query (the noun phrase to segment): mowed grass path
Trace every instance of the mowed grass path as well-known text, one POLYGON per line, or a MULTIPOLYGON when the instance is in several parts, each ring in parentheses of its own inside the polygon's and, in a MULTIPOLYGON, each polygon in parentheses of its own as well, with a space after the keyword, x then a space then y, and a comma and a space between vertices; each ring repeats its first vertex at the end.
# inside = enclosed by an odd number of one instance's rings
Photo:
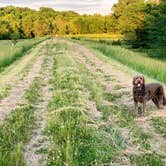
MULTIPOLYGON (((33 49, 28 50, 26 53, 21 54, 20 53, 21 57, 17 57, 14 61, 9 61, 12 62, 8 65, 10 66, 3 67, 1 68, 0 73, 0 100, 4 99, 3 98, 8 96, 12 88, 13 87, 17 84, 19 80, 23 80, 26 76, 38 58, 42 53, 42 49, 43 45, 42 43, 39 44, 35 43, 37 44, 33 45, 33 49)), ((13 49, 14 52, 15 48, 10 45, 9 44, 12 41, 0 41, 3 42, 1 43, 6 42, 7 45, 8 43, 8 48, 4 49, 4 55, 5 55, 6 53, 6 57, 4 56, 4 58, 6 58, 8 57, 7 53, 9 48, 10 49, 13 49)), ((31 40, 24 40, 25 44, 26 42, 30 44, 31 40)), ((13 53, 11 56, 15 56, 13 53)), ((34 39, 37 40, 38 42, 38 39, 34 39)))
MULTIPOLYGON (((54 46, 55 47, 54 56, 54 75, 52 80, 53 88, 53 98, 49 106, 49 110, 48 123, 45 132, 50 139, 51 145, 49 152, 47 164, 50 166, 55 165, 63 166, 64 165, 74 166, 76 165, 81 166, 94 165, 98 166, 104 164, 110 165, 111 163, 118 164, 126 163, 127 160, 128 165, 137 163, 141 166, 149 165, 154 166, 159 165, 164 166, 163 157, 151 149, 151 133, 142 131, 135 123, 131 113, 131 108, 122 106, 120 102, 116 105, 114 105, 114 100, 123 96, 123 94, 116 96, 114 94, 108 93, 102 83, 100 82, 98 77, 90 70, 88 70, 87 65, 89 60, 88 55, 84 65, 81 60, 87 52, 80 51, 80 47, 78 45, 74 46, 78 49, 72 49, 69 43, 66 43, 59 40, 54 46), (125 156, 125 150, 128 145, 120 130, 124 130, 129 131, 128 136, 136 146, 140 146, 141 153, 134 150, 132 154, 125 156), (110 103, 110 105, 104 105, 104 102, 110 103), (111 116, 112 116, 112 120, 110 121, 111 116), (79 56, 81 56, 79 60, 79 56)), ((95 68, 96 63, 90 62, 91 65, 95 68)), ((96 68, 97 72, 102 72, 100 68, 96 68)))

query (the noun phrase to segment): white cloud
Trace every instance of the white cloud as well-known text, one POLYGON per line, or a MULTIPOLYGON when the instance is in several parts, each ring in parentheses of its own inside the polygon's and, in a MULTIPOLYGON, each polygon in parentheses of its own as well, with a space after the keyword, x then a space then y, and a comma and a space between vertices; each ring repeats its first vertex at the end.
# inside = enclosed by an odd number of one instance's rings
POLYGON ((22 7, 29 7, 34 9, 38 9, 41 7, 48 7, 53 8, 53 9, 62 11, 65 10, 72 10, 77 12, 81 14, 87 13, 88 14, 98 13, 103 14, 107 14, 111 12, 111 8, 114 3, 117 3, 118 0, 46 0, 25 0, 23 1, 19 0, 1 0, 0 5, 0 7, 3 7, 9 5, 17 6, 22 7))

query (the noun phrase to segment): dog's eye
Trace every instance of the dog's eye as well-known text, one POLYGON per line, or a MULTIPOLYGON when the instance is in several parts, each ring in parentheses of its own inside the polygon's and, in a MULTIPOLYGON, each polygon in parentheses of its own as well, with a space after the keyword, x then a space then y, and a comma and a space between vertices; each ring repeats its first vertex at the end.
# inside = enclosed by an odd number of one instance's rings
POLYGON ((140 77, 141 80, 144 78, 140 77))

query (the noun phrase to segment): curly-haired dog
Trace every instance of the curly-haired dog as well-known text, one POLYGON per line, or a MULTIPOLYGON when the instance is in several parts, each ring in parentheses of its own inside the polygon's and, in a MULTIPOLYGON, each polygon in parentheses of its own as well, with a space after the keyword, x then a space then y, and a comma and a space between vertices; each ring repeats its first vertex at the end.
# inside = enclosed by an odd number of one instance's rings
POLYGON ((140 75, 138 75, 133 78, 133 92, 134 106, 134 110, 136 114, 138 110, 138 102, 142 103, 143 105, 143 115, 146 111, 146 105, 147 101, 152 100, 155 105, 156 105, 158 109, 163 107, 162 106, 162 105, 166 105, 166 100, 164 92, 164 90, 163 86, 159 83, 155 83, 145 84, 145 81, 144 76, 140 75))

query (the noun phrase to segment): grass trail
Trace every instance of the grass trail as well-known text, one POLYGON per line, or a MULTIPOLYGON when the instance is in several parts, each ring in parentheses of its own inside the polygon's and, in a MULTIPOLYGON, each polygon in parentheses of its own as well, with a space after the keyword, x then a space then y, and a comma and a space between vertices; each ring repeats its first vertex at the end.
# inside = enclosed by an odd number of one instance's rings
POLYGON ((12 110, 18 107, 19 103, 22 104, 23 102, 21 99, 25 92, 29 87, 32 82, 38 75, 40 71, 42 63, 43 63, 43 56, 40 56, 28 74, 24 79, 24 80, 19 81, 17 85, 13 88, 12 89, 9 96, 3 99, 0 104, 0 123, 2 124, 5 118, 9 115, 12 110))
MULTIPOLYGON (((33 77, 35 77, 31 80, 30 85, 25 91, 25 92, 21 98, 23 99, 23 103, 15 109, 13 108, 11 113, 8 115, 3 123, 0 127, 0 165, 4 166, 13 165, 13 166, 18 165, 22 166, 27 165, 31 165, 33 162, 33 160, 31 164, 27 163, 27 159, 29 159, 28 162, 31 162, 30 158, 27 158, 30 156, 25 156, 25 147, 26 141, 27 143, 31 136, 32 129, 34 129, 34 126, 40 126, 40 122, 42 122, 41 127, 44 123, 44 120, 38 117, 42 113, 41 109, 43 105, 43 111, 45 111, 49 100, 48 88, 46 83, 45 81, 46 81, 50 81, 46 79, 49 74, 48 68, 49 70, 51 66, 48 65, 48 56, 47 48, 45 48, 49 45, 49 41, 47 41, 42 49, 42 52, 44 55, 40 65, 43 65, 37 69, 38 71, 33 72, 33 77), (42 95, 45 94, 46 98, 41 99, 41 95, 42 95), (39 73, 35 76, 34 74, 35 72, 39 73)), ((36 165, 35 163, 37 162, 37 158, 35 158, 34 163, 36 165)), ((44 118, 46 118, 44 114, 43 114, 44 118)), ((42 143, 44 144, 44 140, 42 143)), ((24 85, 23 88, 25 88, 24 85)), ((34 132, 32 135, 33 136, 34 132)))
MULTIPOLYGON (((125 75, 128 73, 121 72, 121 75, 117 69, 113 69, 110 65, 104 63, 100 60, 95 57, 89 52, 76 44, 75 49, 72 50, 70 54, 72 54, 72 52, 76 54, 74 58, 76 59, 80 59, 76 62, 84 61, 83 63, 86 68, 93 73, 98 73, 94 75, 96 79, 97 78, 98 82, 100 80, 102 86, 104 86, 106 91, 104 95, 106 94, 106 99, 116 104, 117 105, 116 107, 108 106, 101 107, 101 110, 103 110, 103 115, 105 114, 106 119, 110 119, 108 117, 115 121, 116 118, 111 118, 112 114, 111 113, 111 109, 115 115, 119 118, 119 123, 123 125, 121 126, 127 125, 130 129, 131 134, 133 135, 132 142, 135 141, 134 142, 139 144, 143 147, 144 151, 149 151, 151 147, 152 148, 151 155, 148 156, 148 158, 154 158, 154 162, 156 160, 157 163, 160 163, 161 160, 159 161, 156 154, 153 153, 157 152, 159 155, 159 159, 160 153, 163 161, 165 152, 163 147, 161 147, 166 145, 166 141, 162 138, 162 136, 156 134, 154 130, 152 130, 153 126, 149 124, 148 120, 146 123, 150 125, 150 130, 146 129, 145 131, 141 129, 143 127, 141 126, 137 126, 137 122, 136 124, 132 119, 129 119, 129 114, 127 114, 127 110, 131 110, 131 103, 130 88, 126 88, 126 91, 125 88, 124 79, 118 78, 119 74, 121 76, 125 74, 125 75), (78 50, 81 52, 77 53, 75 52, 79 52, 76 50, 78 50), (116 92, 115 94, 113 93, 112 95, 112 92, 116 92), (151 134, 149 131, 153 132, 151 134), (112 76, 113 73, 113 78, 111 78, 112 76), (130 100, 126 100, 126 98, 128 99, 130 100), (157 146, 157 150, 155 149, 157 146), (121 105, 118 104, 121 103, 121 105), (158 142, 157 144, 155 143, 158 142)), ((130 154, 131 154, 132 150, 131 148, 130 150, 130 154)), ((126 130, 124 130, 123 131, 122 136, 124 132, 125 131, 126 133, 126 130)), ((156 164, 155 162, 151 164, 156 164)), ((126 83, 129 85, 129 82, 126 83)))
POLYGON ((117 130, 110 127, 108 132, 105 125, 101 126, 98 126, 98 114, 95 118, 92 109, 97 111, 94 104, 92 96, 91 91, 85 84, 85 79, 89 86, 93 87, 93 95, 99 98, 97 91, 95 93, 97 86, 94 80, 91 80, 91 77, 85 72, 83 67, 79 66, 72 58, 68 50, 68 46, 63 43, 55 43, 56 51, 54 57, 54 79, 52 80, 53 86, 53 98, 49 106, 50 111, 48 121, 48 125, 46 129, 46 132, 50 138, 51 145, 51 149, 49 152, 49 157, 47 163, 49 165, 69 165, 73 166, 78 165, 100 165, 103 163, 110 163, 117 154, 124 148, 123 144, 123 140, 120 136, 117 130))
POLYGON ((13 86, 17 85, 17 84, 19 80, 24 79, 24 78, 28 73, 30 69, 36 61, 37 57, 38 59, 39 54, 42 54, 42 51, 43 43, 41 43, 34 48, 29 51, 26 56, 24 56, 18 60, 14 62, 8 67, 5 68, 3 72, 1 72, 0 77, 0 100, 4 99, 3 98, 8 96, 13 86))
POLYGON ((2 166, 6 166, 11 165, 9 166, 14 166, 18 165, 23 166, 25 165, 23 154, 23 145, 27 140, 29 137, 29 133, 34 121, 34 108, 33 106, 37 100, 40 92, 40 83, 38 79, 36 78, 31 85, 30 88, 25 94, 27 101, 26 105, 21 106, 16 109, 12 111, 12 113, 8 116, 3 125, 0 126, 0 165, 2 166))
MULTIPOLYGON (((42 82, 41 85, 40 92, 40 96, 37 103, 35 105, 35 110, 34 114, 35 122, 34 128, 32 131, 30 140, 27 142, 24 148, 24 153, 25 165, 29 166, 29 165, 33 166, 40 165, 46 165, 47 154, 49 147, 49 142, 46 136, 44 136, 43 131, 46 126, 47 109, 49 101, 50 101, 51 97, 51 86, 49 83, 51 77, 52 69, 52 43, 47 43, 45 54, 47 55, 47 56, 42 67, 40 82, 42 82)), ((32 93, 30 93, 30 97, 33 99, 31 96, 32 93)))

